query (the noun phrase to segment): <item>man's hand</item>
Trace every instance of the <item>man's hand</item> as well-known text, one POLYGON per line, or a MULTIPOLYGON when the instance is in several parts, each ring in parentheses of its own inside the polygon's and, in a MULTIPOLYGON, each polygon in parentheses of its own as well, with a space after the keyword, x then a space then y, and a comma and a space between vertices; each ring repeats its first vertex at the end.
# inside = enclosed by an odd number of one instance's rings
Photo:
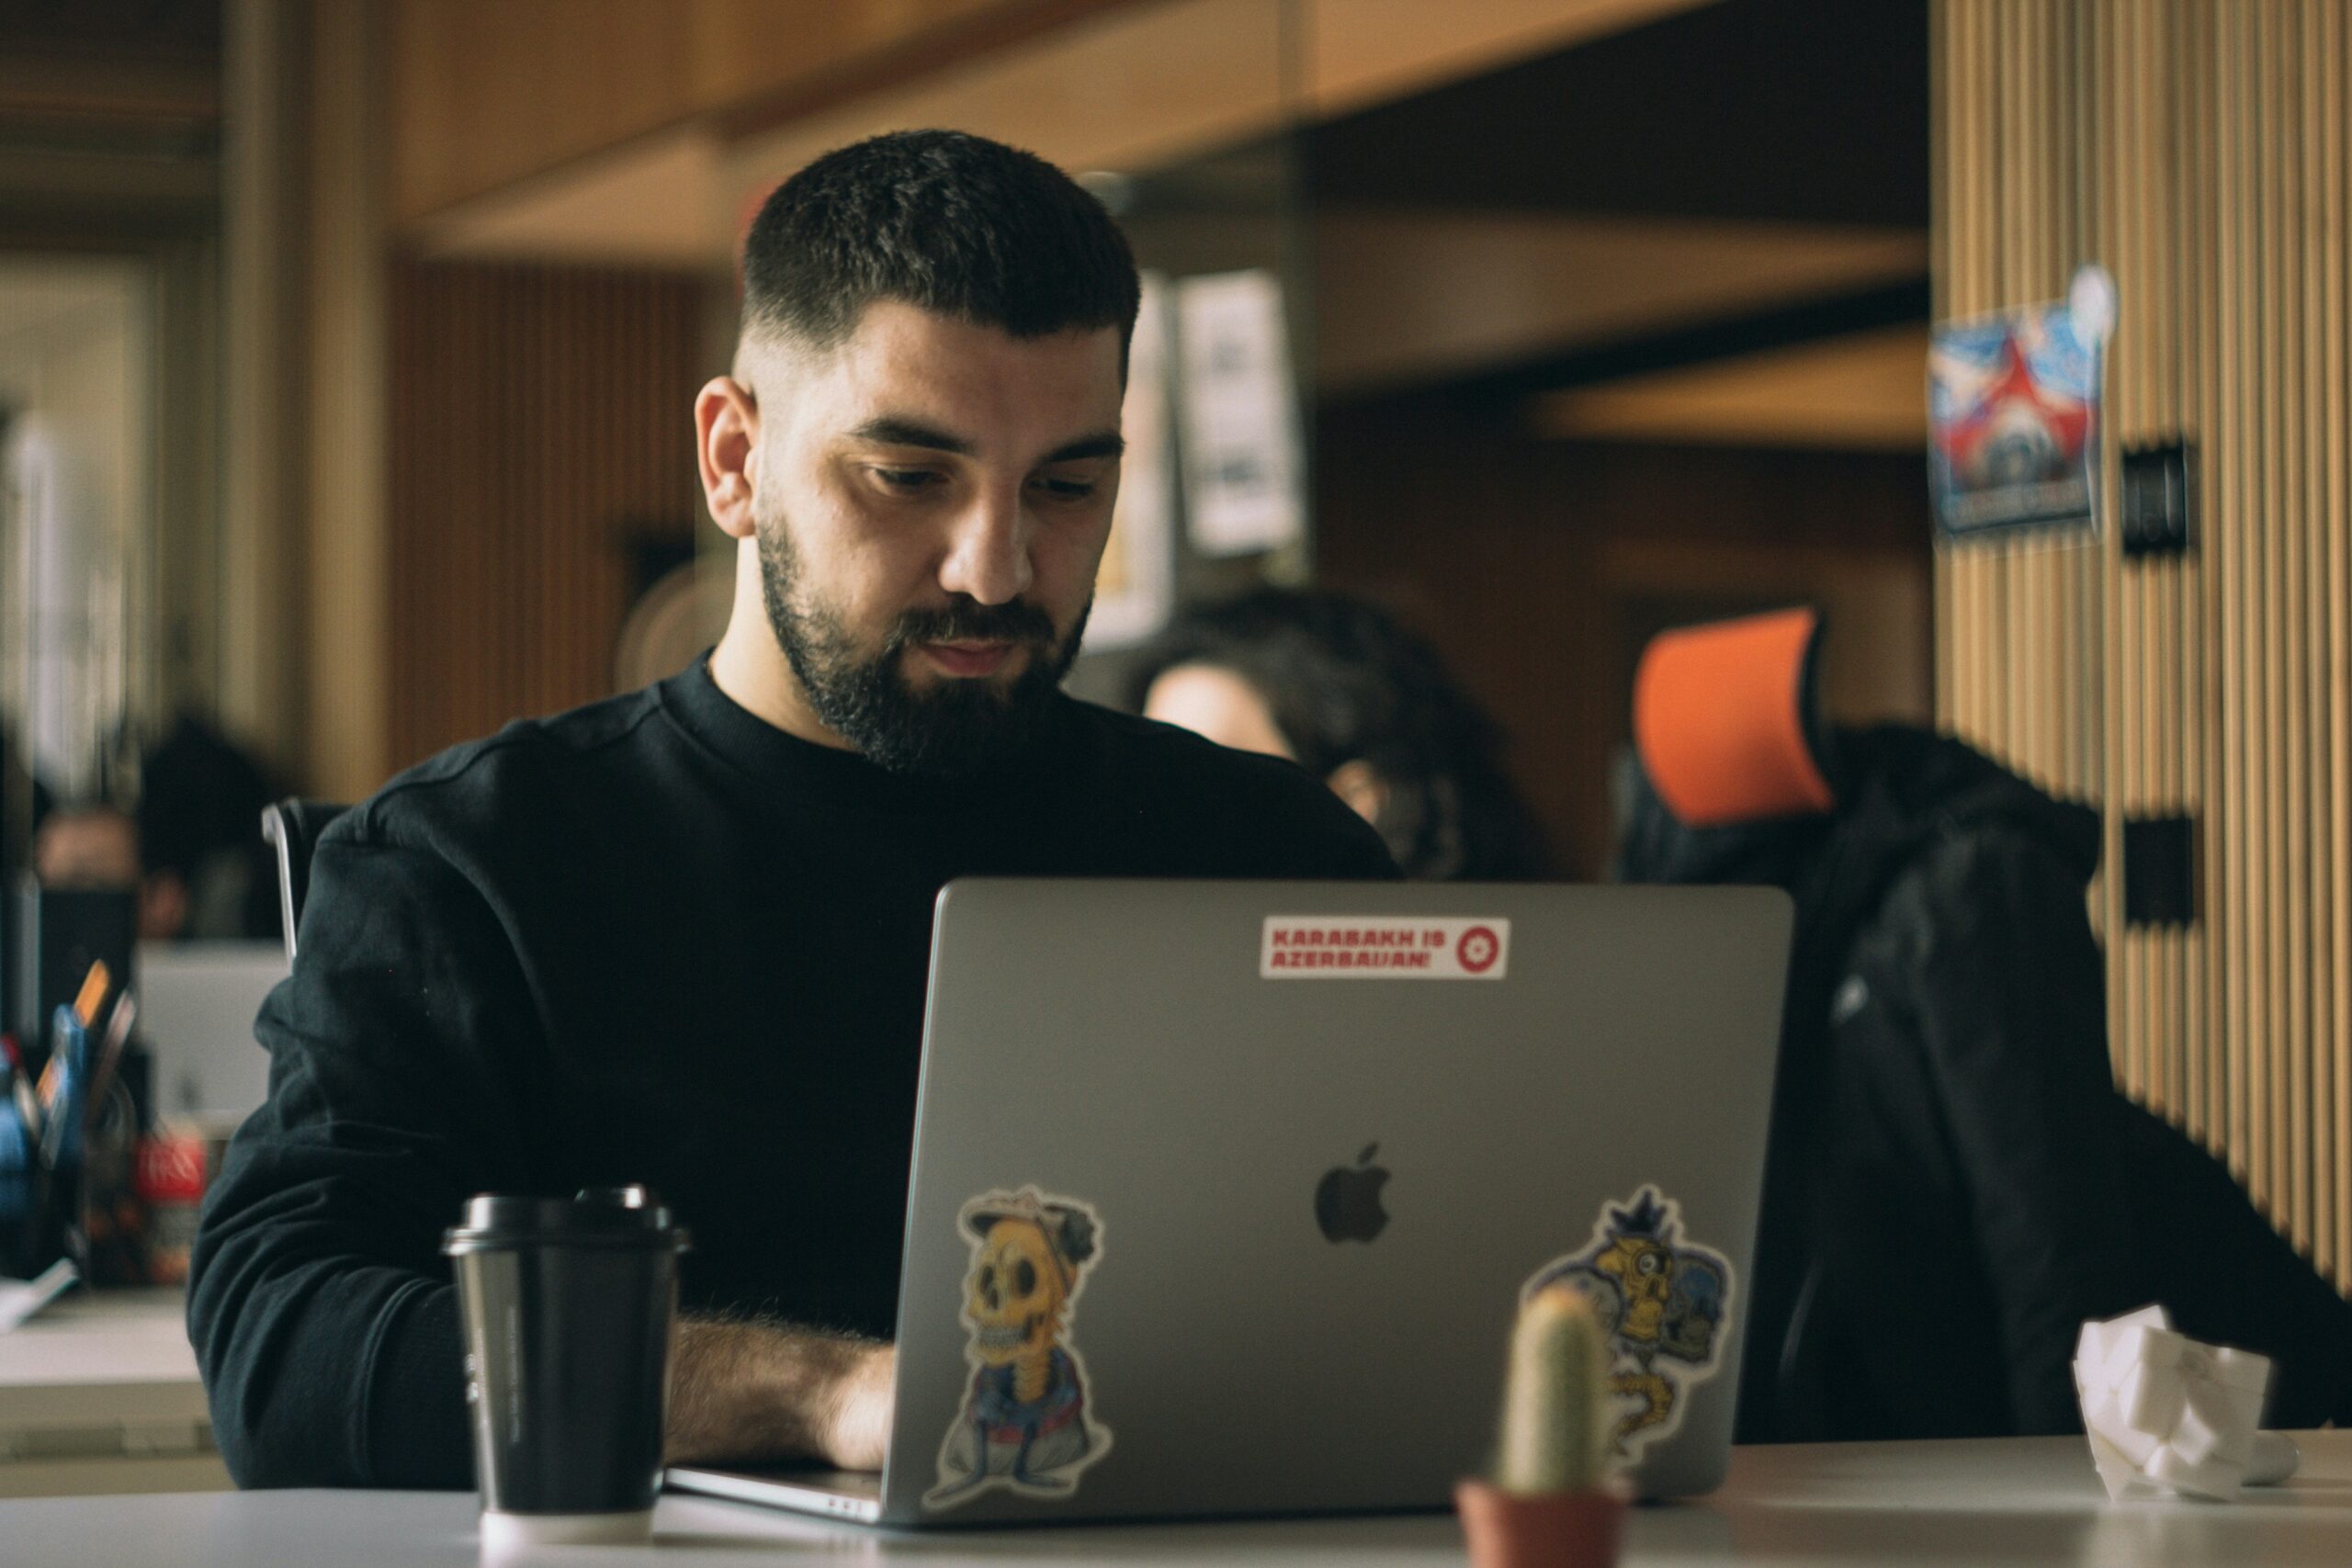
POLYGON ((799 1330, 769 1323, 685 1316, 674 1329, 666 1453, 669 1462, 751 1464, 787 1458, 816 1458, 843 1469, 879 1470, 886 1453, 895 1383, 895 1352, 888 1344, 799 1330))
POLYGON ((819 1453, 841 1469, 879 1471, 886 1458, 895 1395, 895 1348, 888 1345, 863 1346, 861 1356, 837 1384, 837 1395, 821 1437, 819 1453))

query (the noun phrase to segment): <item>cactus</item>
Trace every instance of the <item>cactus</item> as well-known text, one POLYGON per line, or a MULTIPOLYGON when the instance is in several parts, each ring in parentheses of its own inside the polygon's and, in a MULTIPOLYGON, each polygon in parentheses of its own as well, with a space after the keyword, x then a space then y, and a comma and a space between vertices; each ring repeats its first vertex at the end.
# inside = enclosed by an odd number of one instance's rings
POLYGON ((1603 1431, 1607 1367, 1602 1332, 1589 1298, 1572 1284, 1555 1283, 1539 1291, 1522 1304, 1514 1332, 1495 1484, 1506 1494, 1529 1496, 1588 1490, 1600 1484, 1606 1468, 1607 1441, 1603 1431))

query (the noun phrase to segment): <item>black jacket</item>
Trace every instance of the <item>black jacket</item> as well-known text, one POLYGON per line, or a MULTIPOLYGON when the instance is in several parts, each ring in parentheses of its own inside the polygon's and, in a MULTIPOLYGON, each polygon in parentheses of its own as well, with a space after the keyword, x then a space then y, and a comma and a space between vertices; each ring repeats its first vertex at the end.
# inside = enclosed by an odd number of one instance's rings
POLYGON ((242 1485, 468 1486, 474 1481, 456 1299, 440 1238, 473 1192, 551 1195, 637 1180, 657 1188, 695 1236, 681 1270, 681 1306, 887 1337, 895 1318, 933 913, 943 885, 973 874, 1362 878, 1396 874, 1376 836, 1318 782, 1283 761, 1223 750, 1175 728, 1065 700, 1031 752, 988 773, 942 782, 888 775, 861 756, 794 739, 733 704, 701 664, 658 686, 550 718, 527 721, 420 765, 336 820, 318 843, 293 975, 268 998, 255 1026, 272 1058, 269 1100, 240 1130, 208 1197, 190 1269, 189 1319, 223 1457, 242 1485))
POLYGON ((2099 857, 2099 822, 2089 809, 2055 801, 1961 743, 1905 727, 1840 733, 1831 763, 1840 804, 1832 815, 1710 830, 1684 829, 1644 789, 1619 867, 1627 881, 1766 882, 1790 890, 1799 909, 1741 1391, 1738 1436, 1750 1441, 1993 1435, 2079 1430, 2069 1367, 2080 1323, 2163 1299, 2184 1331, 2282 1357, 2273 1412, 2319 1417, 2352 1407, 2352 1310, 2264 1224, 2220 1165, 2113 1089, 2102 968, 2086 897, 2099 857))

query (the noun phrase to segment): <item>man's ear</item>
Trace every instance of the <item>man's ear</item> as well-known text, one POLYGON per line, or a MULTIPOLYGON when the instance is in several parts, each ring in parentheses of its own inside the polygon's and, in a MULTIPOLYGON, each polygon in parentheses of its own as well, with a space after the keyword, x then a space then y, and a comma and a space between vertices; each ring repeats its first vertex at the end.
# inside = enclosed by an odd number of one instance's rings
POLYGON ((735 539, 750 538, 756 533, 753 496, 760 414, 753 392, 729 376, 708 381, 696 397, 695 411, 699 468, 709 513, 721 530, 735 539))
POLYGON ((1389 802, 1390 790, 1386 782, 1367 761, 1357 759, 1343 763, 1327 777, 1327 785, 1348 806, 1367 822, 1377 826, 1389 802))

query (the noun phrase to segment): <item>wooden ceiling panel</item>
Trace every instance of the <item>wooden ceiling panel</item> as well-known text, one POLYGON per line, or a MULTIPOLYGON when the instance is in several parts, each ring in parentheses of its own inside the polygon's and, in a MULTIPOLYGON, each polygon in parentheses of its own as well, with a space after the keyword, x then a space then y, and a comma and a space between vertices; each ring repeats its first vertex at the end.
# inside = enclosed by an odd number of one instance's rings
MULTIPOLYGON (((995 40, 991 28, 1067 17, 1115 0, 401 0, 388 7, 392 138, 392 197, 396 218, 409 223, 513 190, 536 199, 544 182, 580 179, 587 195, 634 188, 630 159, 661 160, 660 134, 697 127, 716 135, 716 121, 780 96, 786 100, 845 71, 935 39, 977 51, 995 40)), ((613 248, 588 235, 582 254, 613 248)), ((571 215, 582 207, 574 201, 548 209, 571 215)))
POLYGON ((1459 0, 1442 6, 1424 0, 1308 0, 1306 17, 1311 113, 1318 118, 1347 113, 1508 64, 1642 25, 1713 0, 1459 0))
POLYGON ((680 25, 684 6, 620 0, 404 0, 387 10, 391 128, 390 199, 397 220, 419 218, 672 124, 693 111, 691 31, 680 25))
POLYGON ((730 187, 747 194, 771 187, 827 150, 881 131, 915 127, 962 129, 1023 147, 1073 170, 1149 168, 1201 149, 1246 141, 1280 124, 1284 104, 1281 10, 1262 0, 1175 0, 1171 4, 1122 7, 1020 46, 885 92, 853 100, 732 147, 727 172, 730 187))
POLYGON ((1295 0, 1306 45, 1295 69, 1281 6, 1267 0, 895 0, 889 5, 832 5, 830 0, 685 0, 613 16, 564 0, 401 0, 394 39, 395 209, 405 236, 429 254, 727 266, 742 203, 827 149, 887 128, 956 126, 1031 147, 1069 167, 1143 171, 1274 132, 1296 117, 1339 113, 1692 8, 1694 0, 1295 0), (655 12, 673 25, 646 31, 655 12))
POLYGON ((721 154, 717 140, 697 127, 681 127, 642 139, 621 154, 603 157, 560 179, 530 182, 492 200, 468 203, 411 222, 406 236, 417 254, 436 259, 470 258, 708 270, 727 265, 731 245, 713 243, 714 233, 733 233, 719 202, 721 154))
POLYGON ((1557 438, 1818 449, 1924 450, 1927 434, 1926 368, 1929 333, 1924 323, 1879 330, 1542 396, 1528 410, 1537 433, 1557 438))
POLYGON ((1639 334, 1694 320, 1735 317, 1784 303, 1854 291, 1926 273, 1926 235, 1905 230, 1511 213, 1465 214, 1358 210, 1318 215, 1316 232, 1318 384, 1327 393, 1437 380, 1480 367, 1639 334))

